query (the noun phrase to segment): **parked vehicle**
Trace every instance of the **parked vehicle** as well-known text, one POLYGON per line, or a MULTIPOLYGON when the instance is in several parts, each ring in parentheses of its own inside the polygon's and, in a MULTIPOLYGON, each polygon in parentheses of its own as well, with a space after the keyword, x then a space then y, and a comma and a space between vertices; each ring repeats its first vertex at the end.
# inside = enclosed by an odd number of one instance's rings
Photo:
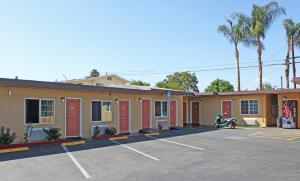
POLYGON ((224 115, 219 113, 217 113, 215 119, 215 127, 217 128, 221 128, 228 127, 234 129, 235 129, 235 128, 237 124, 237 119, 233 117, 229 118, 223 119, 224 115))

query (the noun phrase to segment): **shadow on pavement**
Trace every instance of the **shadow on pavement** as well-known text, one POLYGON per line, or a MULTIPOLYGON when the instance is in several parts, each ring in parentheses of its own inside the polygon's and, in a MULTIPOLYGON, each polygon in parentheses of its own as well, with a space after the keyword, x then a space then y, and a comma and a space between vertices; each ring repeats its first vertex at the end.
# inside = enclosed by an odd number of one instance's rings
MULTIPOLYGON (((58 154, 65 153, 65 152, 62 147, 58 144, 54 144, 50 145, 46 145, 32 146, 29 151, 19 152, 8 153, 0 154, 0 162, 3 161, 15 160, 20 159, 36 157, 52 155, 58 154)), ((160 132, 160 135, 154 136, 152 137, 159 138, 166 138, 180 136, 202 133, 212 131, 217 131, 217 129, 213 128, 205 128, 198 127, 194 128, 183 128, 179 130, 174 130, 164 131, 160 132)), ((107 139, 101 139, 97 140, 90 140, 86 142, 88 143, 81 145, 76 145, 67 147, 70 152, 85 150, 98 148, 105 147, 114 146, 119 145, 107 139)), ((138 142, 150 141, 154 139, 147 137, 142 134, 133 134, 128 136, 128 139, 122 140, 118 140, 118 142, 122 144, 126 144, 138 142)))

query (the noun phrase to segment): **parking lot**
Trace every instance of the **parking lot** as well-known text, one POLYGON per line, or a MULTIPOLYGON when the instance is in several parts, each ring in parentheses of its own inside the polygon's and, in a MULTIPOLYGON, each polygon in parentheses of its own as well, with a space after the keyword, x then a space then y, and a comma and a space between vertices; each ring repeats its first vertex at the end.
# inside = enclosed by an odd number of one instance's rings
POLYGON ((59 145, 45 145, 32 147, 29 151, 12 153, 0 154, 0 168, 1 180, 9 181, 22 180, 26 181, 43 180, 142 180, 159 180, 163 181, 186 180, 265 180, 299 180, 300 176, 300 143, 296 133, 294 139, 287 140, 281 139, 270 139, 269 134, 265 129, 221 129, 217 130, 210 128, 188 128, 178 131, 168 131, 155 136, 148 136, 136 134, 131 136, 127 139, 113 141, 104 139, 95 141, 88 141, 86 144, 70 146, 64 148, 59 145))

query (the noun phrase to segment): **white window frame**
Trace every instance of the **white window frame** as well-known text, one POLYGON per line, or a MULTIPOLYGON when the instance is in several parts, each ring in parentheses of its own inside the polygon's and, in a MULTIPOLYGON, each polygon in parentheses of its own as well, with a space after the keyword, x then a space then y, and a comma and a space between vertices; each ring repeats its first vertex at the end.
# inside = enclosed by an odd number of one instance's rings
POLYGON ((112 100, 107 100, 97 99, 93 99, 95 100, 91 100, 91 104, 90 119, 91 121, 89 122, 96 123, 111 122, 112 120, 113 119, 105 121, 101 120, 93 121, 93 109, 92 105, 93 107, 93 102, 101 102, 101 119, 103 119, 102 113, 103 115, 102 110, 103 102, 110 102, 111 104, 111 106, 110 111, 106 111, 105 109, 105 112, 111 112, 111 118, 113 115, 113 105, 112 100))
POLYGON ((155 117, 160 117, 164 118, 168 117, 169 113, 169 108, 168 101, 166 100, 155 100, 154 105, 154 111, 155 117), (155 105, 156 107, 156 102, 160 102, 161 104, 160 116, 156 116, 156 109, 155 105), (162 115, 163 111, 163 104, 161 103, 166 102, 167 104, 167 113, 166 111, 167 114, 166 115, 162 115))
POLYGON ((25 98, 24 101, 24 125, 51 125, 56 124, 56 118, 55 120, 56 116, 55 105, 56 105, 55 103, 55 99, 49 98, 25 98), (39 102, 39 122, 37 123, 26 123, 26 100, 38 100, 39 102), (53 121, 50 123, 41 123, 41 117, 42 119, 41 112, 41 102, 42 100, 51 101, 53 101, 53 121))
POLYGON ((240 100, 240 115, 259 115, 260 113, 259 109, 260 111, 260 106, 259 99, 244 99, 240 100), (257 107, 258 111, 257 109, 257 114, 251 114, 250 111, 250 103, 249 105, 250 101, 257 101, 258 106, 257 107), (242 101, 247 101, 248 103, 248 114, 242 114, 242 103, 241 105, 242 101))

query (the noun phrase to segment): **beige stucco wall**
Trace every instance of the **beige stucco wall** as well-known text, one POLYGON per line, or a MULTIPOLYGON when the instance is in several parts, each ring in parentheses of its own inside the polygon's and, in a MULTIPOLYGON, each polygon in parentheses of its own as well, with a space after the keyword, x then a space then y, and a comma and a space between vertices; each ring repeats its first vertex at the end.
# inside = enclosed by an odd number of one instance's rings
MULTIPOLYGON (((216 113, 220 112, 221 114, 221 104, 222 100, 231 100, 232 102, 232 117, 236 117, 238 120, 238 124, 244 124, 242 123, 244 122, 239 120, 246 119, 253 119, 257 120, 257 121, 261 127, 266 127, 267 117, 266 108, 267 102, 267 98, 268 96, 264 94, 256 94, 254 95, 235 95, 217 96, 219 95, 211 96, 193 97, 189 97, 189 103, 191 106, 191 101, 199 101, 200 103, 200 125, 212 125, 214 124, 214 120, 216 113), (251 99, 258 100, 259 104, 259 113, 256 115, 242 115, 240 112, 240 101, 243 100, 248 100, 251 99)), ((191 115, 191 110, 190 113, 191 115)))
MULTIPOLYGON (((138 98, 150 98, 152 107, 152 127, 155 128, 156 122, 154 105, 154 100, 167 100, 167 95, 159 94, 147 94, 121 93, 109 93, 78 91, 69 91, 54 89, 30 88, 0 87, 0 126, 10 127, 16 133, 18 137, 16 141, 22 141, 25 128, 24 119, 24 104, 25 98, 46 98, 55 100, 55 123, 50 126, 60 128, 63 136, 65 135, 65 103, 61 103, 61 97, 81 98, 82 102, 82 136, 87 138, 91 137, 91 126, 94 125, 105 124, 113 126, 118 129, 118 105, 114 99, 125 99, 130 100, 131 128, 131 132, 138 132, 141 127, 141 105, 138 98), (106 122, 91 123, 91 100, 112 100, 112 121, 106 122), (11 96, 7 95, 9 90, 11 90, 12 94, 11 96)), ((175 95, 171 98, 177 101, 177 115, 178 125, 182 127, 182 106, 183 96, 177 96, 175 95)), ((48 127, 51 125, 42 125, 33 125, 36 127, 48 127)))
POLYGON ((299 103, 300 97, 300 93, 295 93, 296 92, 292 93, 279 93, 278 96, 278 115, 279 117, 282 116, 282 102, 284 101, 284 97, 286 97, 287 100, 297 100, 298 104, 297 117, 298 121, 297 128, 300 128, 300 113, 299 108, 300 110, 299 103))

